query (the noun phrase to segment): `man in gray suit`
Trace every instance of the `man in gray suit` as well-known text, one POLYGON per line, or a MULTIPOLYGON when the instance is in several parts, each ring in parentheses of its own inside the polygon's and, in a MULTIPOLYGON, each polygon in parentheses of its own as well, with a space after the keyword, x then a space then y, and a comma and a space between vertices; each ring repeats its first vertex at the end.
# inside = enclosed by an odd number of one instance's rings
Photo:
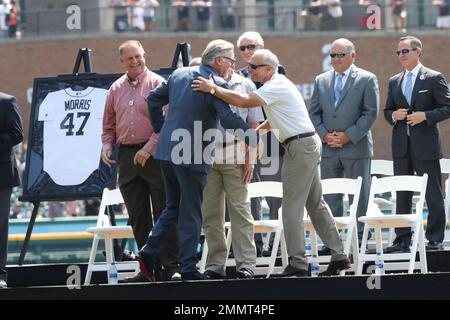
MULTIPOLYGON (((378 82, 375 75, 354 65, 356 53, 355 46, 351 41, 342 38, 334 41, 330 53, 333 69, 316 77, 314 90, 309 109, 310 116, 317 132, 322 140, 323 146, 321 168, 321 179, 346 177, 354 179, 361 175, 363 180, 357 212, 358 217, 365 215, 367 209, 371 178, 370 177, 370 163, 373 156, 373 145, 371 129, 377 117, 379 108, 379 95, 378 82)), ((343 216, 343 206, 342 195, 330 195, 324 197, 335 217, 343 216)), ((359 225, 359 237, 362 238, 362 229, 359 225)))

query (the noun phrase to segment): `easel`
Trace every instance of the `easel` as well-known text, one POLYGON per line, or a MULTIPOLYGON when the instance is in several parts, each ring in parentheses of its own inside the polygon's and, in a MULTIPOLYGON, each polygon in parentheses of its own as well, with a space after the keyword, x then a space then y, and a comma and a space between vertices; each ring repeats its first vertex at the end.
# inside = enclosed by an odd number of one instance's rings
POLYGON ((177 45, 172 62, 171 68, 176 69, 177 67, 180 55, 181 53, 181 55, 183 66, 189 66, 189 62, 188 45, 187 43, 177 43, 177 45))
MULTIPOLYGON (((29 201, 33 204, 33 208, 31 217, 27 229, 26 235, 24 241, 19 258, 18 263, 19 266, 22 266, 24 261, 35 222, 40 204, 43 199, 38 199, 35 197, 31 198, 21 196, 23 197, 19 197, 19 201, 29 201)), ((87 48, 80 48, 78 53, 74 67, 73 72, 70 76, 77 75, 79 74, 79 70, 82 60, 84 67, 85 73, 92 73, 91 56, 91 49, 87 48)), ((111 219, 114 224, 115 226, 115 219, 113 216, 111 219)), ((59 76, 63 77, 66 75, 61 75, 59 76)), ((65 199, 68 200, 74 200, 72 199, 65 199)), ((62 198, 58 200, 63 200, 62 198)))

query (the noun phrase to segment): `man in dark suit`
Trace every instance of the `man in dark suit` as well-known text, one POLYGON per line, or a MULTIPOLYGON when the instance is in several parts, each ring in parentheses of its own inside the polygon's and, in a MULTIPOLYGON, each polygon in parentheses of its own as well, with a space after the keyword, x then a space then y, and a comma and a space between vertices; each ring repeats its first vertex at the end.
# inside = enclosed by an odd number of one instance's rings
MULTIPOLYGON (((392 140, 392 150, 395 175, 411 175, 415 172, 419 175, 428 174, 428 181, 426 193, 426 200, 429 211, 426 237, 429 241, 426 250, 438 250, 443 248, 445 224, 445 214, 441 184, 441 171, 439 160, 442 156, 442 151, 438 123, 450 117, 450 93, 444 76, 440 73, 425 67, 419 61, 422 51, 422 43, 418 38, 410 36, 401 37, 398 45, 397 54, 402 65, 405 70, 390 79, 388 95, 384 112, 385 118, 393 127, 392 140)), ((393 246, 387 248, 386 252, 409 251, 411 232, 410 228, 397 228, 395 240, 393 246)), ((401 214, 411 213, 412 207, 412 192, 398 192, 396 213, 401 214)))
POLYGON ((154 227, 146 245, 140 251, 141 273, 151 280, 154 260, 161 248, 169 231, 178 227, 181 274, 182 280, 206 280, 206 276, 198 272, 196 268, 196 249, 199 242, 202 223, 201 207, 204 187, 206 183, 207 174, 211 168, 213 159, 207 152, 214 150, 215 142, 211 143, 211 129, 216 129, 219 118, 223 127, 227 129, 242 129, 255 137, 248 139, 256 147, 256 133, 244 120, 230 110, 230 106, 212 95, 192 91, 191 86, 193 80, 199 76, 208 77, 212 74, 217 82, 225 86, 225 82, 222 78, 234 63, 233 44, 222 40, 215 40, 209 43, 202 55, 202 64, 198 66, 178 69, 164 82, 151 92, 148 98, 149 113, 155 132, 160 134, 155 158, 160 160, 166 189, 166 206, 154 227), (170 99, 170 104, 167 117, 164 121, 162 109, 164 105, 168 104, 170 99))
POLYGON ((7 257, 8 227, 8 221, 9 217, 12 188, 20 184, 19 175, 13 151, 13 147, 23 141, 22 119, 20 110, 15 97, 5 94, 0 92, 0 288, 7 286, 7 274, 5 269, 7 257))

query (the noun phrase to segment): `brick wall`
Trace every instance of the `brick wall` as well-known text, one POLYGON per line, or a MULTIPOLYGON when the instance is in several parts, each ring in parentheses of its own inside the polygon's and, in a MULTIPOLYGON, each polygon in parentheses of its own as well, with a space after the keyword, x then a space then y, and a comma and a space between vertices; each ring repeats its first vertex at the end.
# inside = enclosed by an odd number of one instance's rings
MULTIPOLYGON (((117 48, 120 43, 128 39, 119 36, 109 38, 36 41, 6 42, 0 44, 0 55, 2 63, 0 75, 0 90, 16 96, 22 106, 26 131, 28 131, 28 123, 30 108, 26 91, 33 86, 33 77, 51 77, 61 74, 71 73, 78 48, 83 47, 91 48, 93 52, 93 68, 95 72, 102 73, 122 72, 117 55, 117 48)), ((364 36, 349 37, 355 44, 357 48, 356 64, 376 74, 380 83, 381 103, 380 114, 373 130, 374 136, 375 158, 391 159, 391 130, 384 120, 382 112, 386 98, 388 78, 402 69, 394 53, 399 37, 393 36, 364 36)), ((297 84, 307 100, 310 94, 315 76, 323 71, 323 64, 327 64, 326 53, 321 53, 325 46, 335 39, 330 36, 302 36, 265 36, 265 46, 278 55, 280 61, 286 68, 288 77, 297 84)), ((199 56, 206 45, 213 38, 184 38, 173 36, 167 36, 163 38, 140 38, 148 54, 147 64, 153 69, 170 66, 177 42, 189 42, 192 46, 192 56, 199 56)), ((429 67, 440 71, 450 80, 450 36, 438 35, 421 35, 424 47, 422 63, 429 67)), ((450 157, 450 120, 440 124, 445 157, 450 157)), ((229 38, 224 39, 234 42, 237 37, 229 38)), ((242 61, 238 61, 238 66, 243 66, 242 61)))

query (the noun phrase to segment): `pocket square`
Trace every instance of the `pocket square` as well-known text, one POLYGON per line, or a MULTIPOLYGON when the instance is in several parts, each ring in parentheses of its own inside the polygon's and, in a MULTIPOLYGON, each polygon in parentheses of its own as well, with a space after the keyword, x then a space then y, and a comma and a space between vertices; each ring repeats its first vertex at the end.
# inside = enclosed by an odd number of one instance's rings
POLYGON ((421 90, 417 93, 424 93, 430 91, 428 90, 421 90))

